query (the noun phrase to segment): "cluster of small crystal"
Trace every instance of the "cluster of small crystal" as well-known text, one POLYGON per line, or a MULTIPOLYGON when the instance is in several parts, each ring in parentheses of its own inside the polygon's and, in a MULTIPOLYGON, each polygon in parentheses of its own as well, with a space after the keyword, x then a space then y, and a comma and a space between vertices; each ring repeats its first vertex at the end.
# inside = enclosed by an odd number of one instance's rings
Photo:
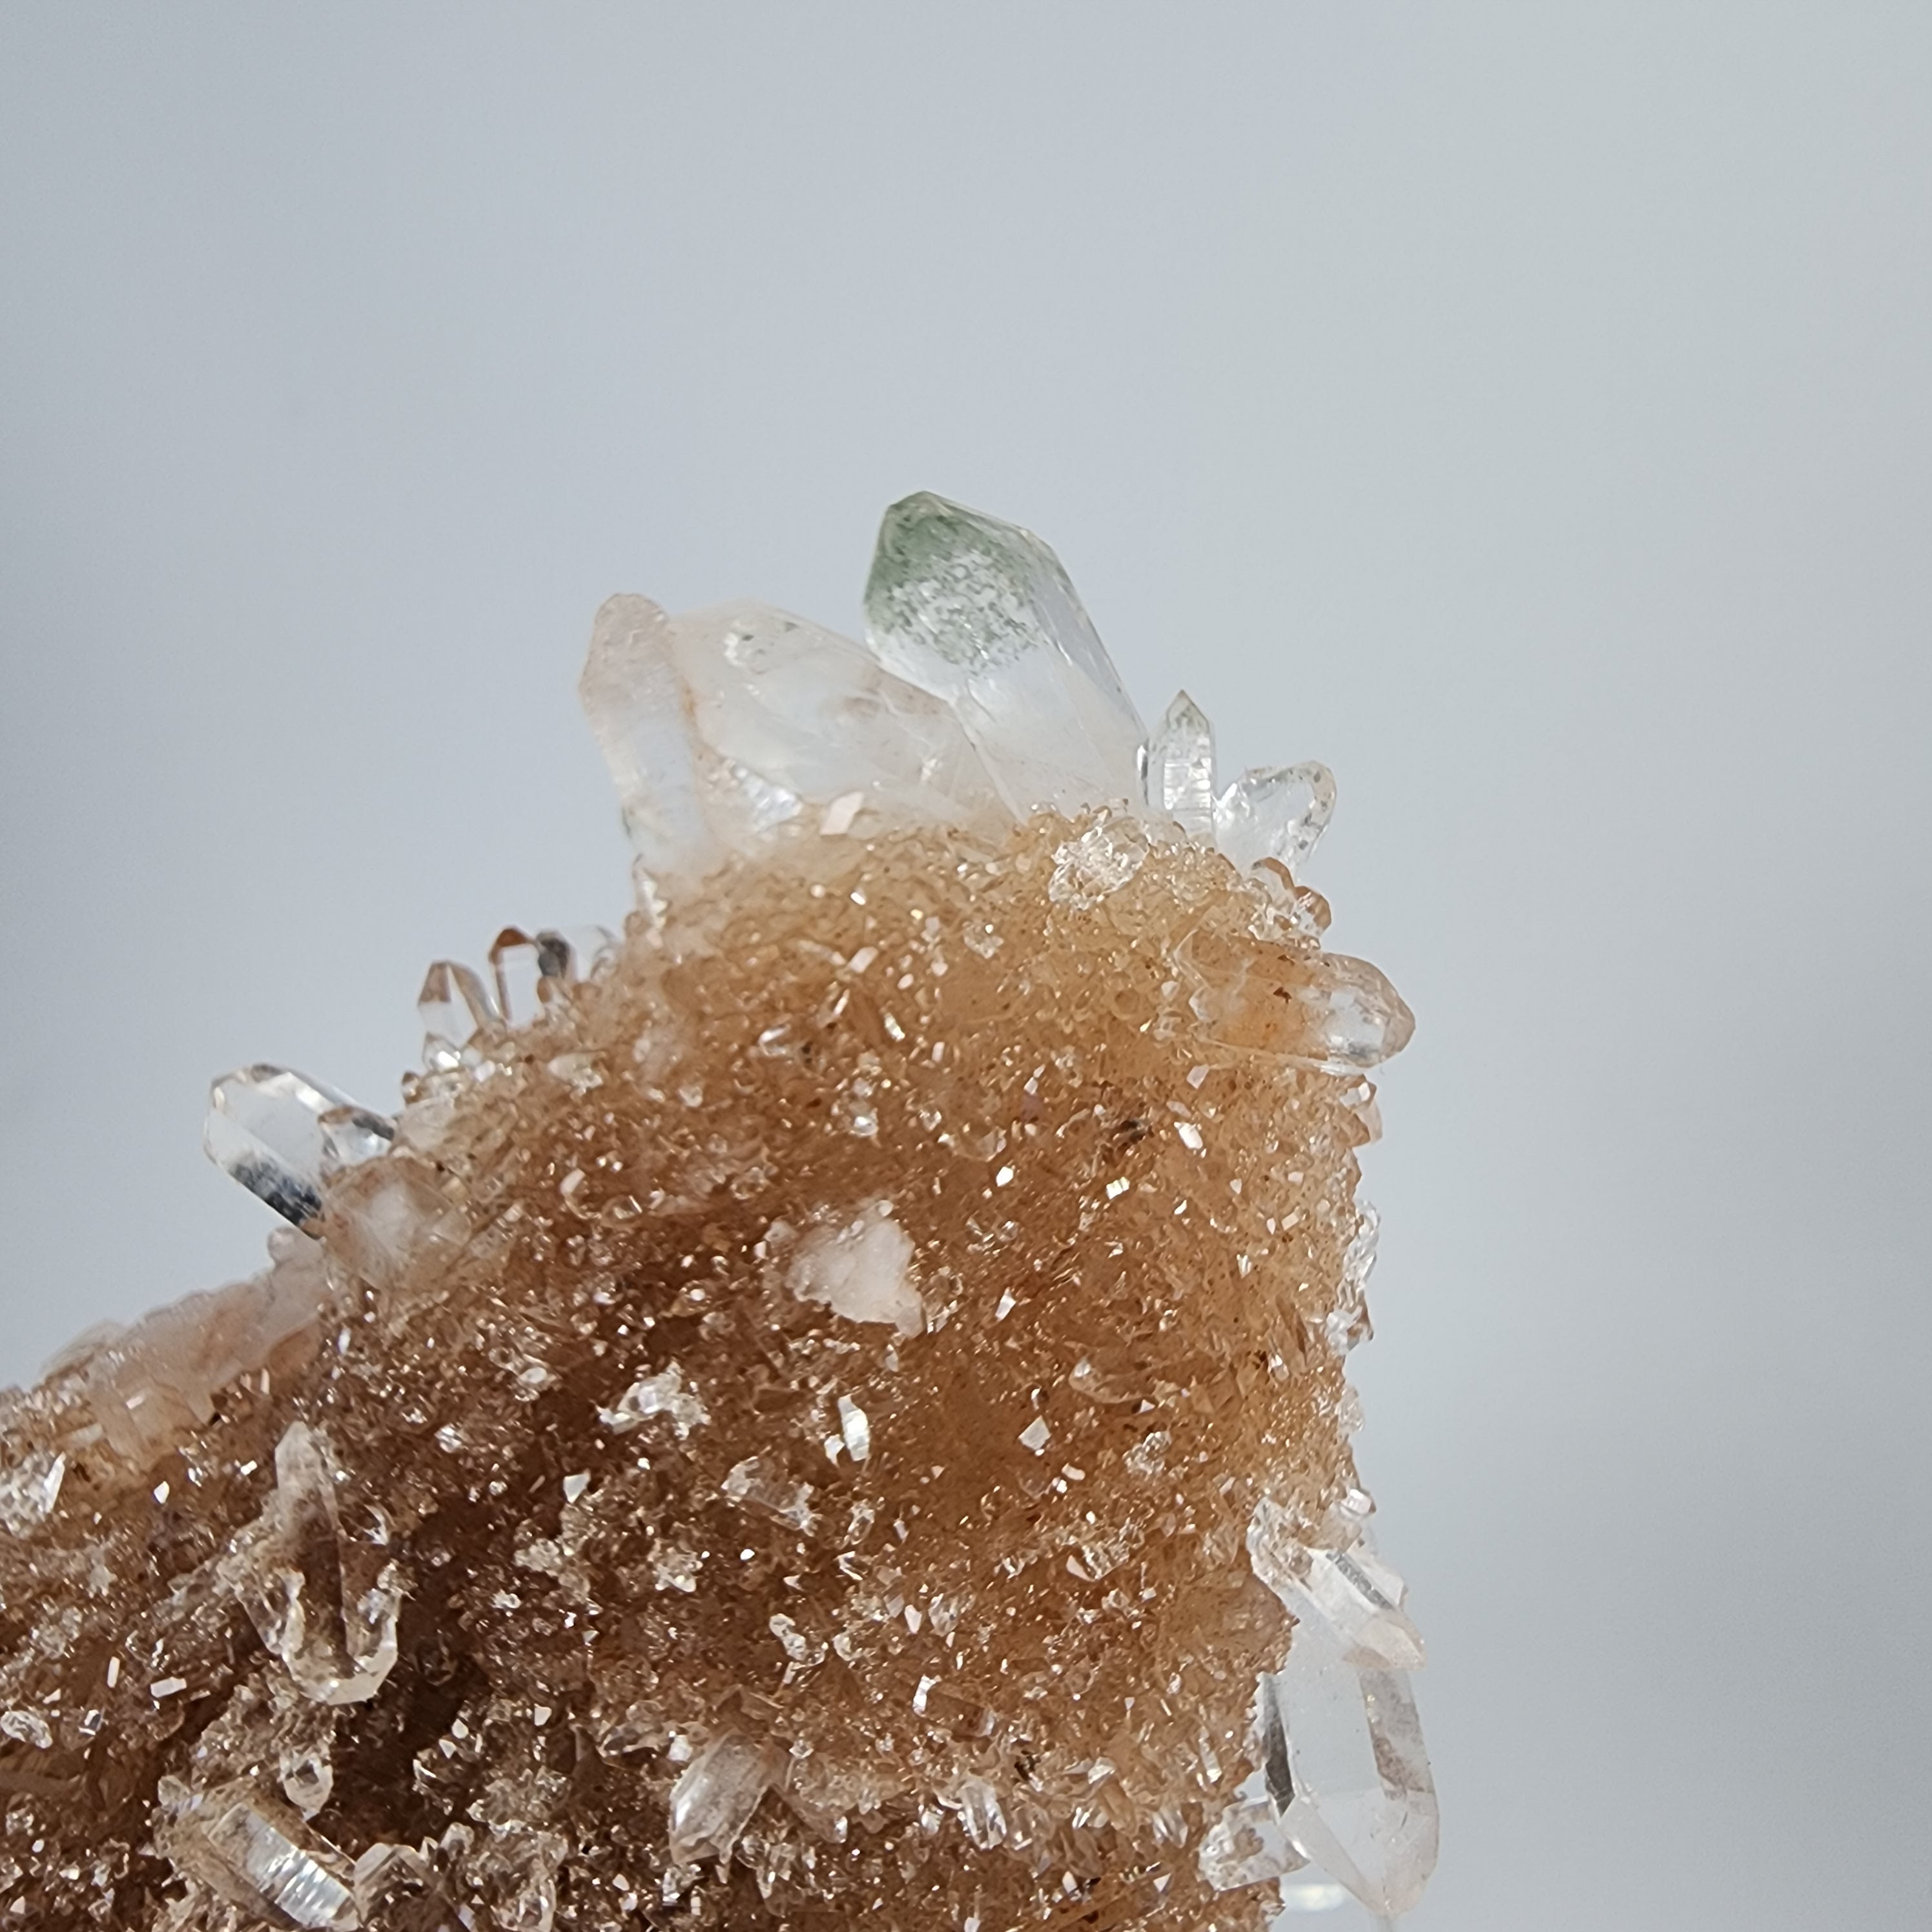
POLYGON ((1258 1927, 1283 1904, 1331 1903, 1337 1882, 1388 1916, 1414 1901, 1434 1858, 1436 1807, 1407 1682, 1422 1656, 1399 1580, 1367 1544, 1342 1358, 1364 1334, 1373 1213, 1355 1203, 1356 1150, 1376 1132, 1370 1067, 1406 1039, 1408 1014, 1375 969, 1322 949, 1327 908, 1294 879, 1333 802, 1320 766, 1252 772, 1220 789, 1207 722, 1184 698, 1144 734, 1052 554, 1026 533, 926 496, 889 512, 861 645, 747 604, 674 620, 632 598, 602 613, 584 688, 639 850, 642 906, 624 938, 506 932, 484 976, 439 964, 424 986, 425 1064, 392 1120, 286 1070, 256 1066, 217 1083, 209 1151, 288 1220, 265 1276, 80 1343, 0 1414, 0 1926, 530 1932, 644 1924, 938 1928, 1258 1927))

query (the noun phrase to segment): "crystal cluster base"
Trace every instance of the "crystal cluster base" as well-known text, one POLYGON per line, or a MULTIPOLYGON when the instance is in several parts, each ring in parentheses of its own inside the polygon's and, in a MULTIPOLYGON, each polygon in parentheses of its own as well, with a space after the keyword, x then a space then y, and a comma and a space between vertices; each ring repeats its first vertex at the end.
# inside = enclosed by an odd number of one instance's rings
POLYGON ((1387 1917, 1414 1904, 1435 1857, 1436 1804, 1409 1682, 1423 1655, 1400 1580, 1370 1544, 1344 1358, 1364 1336, 1376 1223, 1356 1196, 1357 1150, 1377 1132, 1371 1068, 1408 1037, 1408 1012, 1375 969, 1324 949, 1328 908, 1296 876, 1334 804, 1318 765, 1218 778, 1208 721, 1184 696, 1144 730, 1055 558, 1027 532, 926 496, 887 513, 861 644, 749 603, 674 618, 629 597, 601 613, 584 691, 638 853, 640 910, 624 934, 504 932, 484 973, 440 963, 424 986, 424 1060, 393 1119, 284 1068, 251 1066, 216 1084, 209 1153, 286 1221, 263 1276, 82 1341, 0 1412, 0 1924, 251 1932, 253 1928, 845 1928, 861 1914, 905 1932, 1239 1928, 1348 1892, 1387 1917))

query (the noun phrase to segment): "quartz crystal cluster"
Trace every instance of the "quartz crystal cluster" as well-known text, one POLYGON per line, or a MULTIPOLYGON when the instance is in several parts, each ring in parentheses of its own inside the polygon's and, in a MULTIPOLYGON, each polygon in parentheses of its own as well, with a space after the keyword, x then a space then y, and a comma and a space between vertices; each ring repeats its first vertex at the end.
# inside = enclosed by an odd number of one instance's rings
POLYGON ((1053 553, 1024 531, 922 494, 889 511, 866 593, 864 643, 749 602, 674 616, 628 596, 600 612, 581 689, 635 845, 639 906, 625 934, 504 932, 483 970, 440 963, 424 985, 424 1059, 392 1118, 289 1070, 254 1065, 216 1083, 208 1150, 283 1219, 261 1276, 82 1340, 0 1408, 0 1924, 134 1932, 777 1927, 971 1932, 1249 1928, 1352 1894, 1385 1918, 1413 1904, 1434 1860, 1437 1811, 1410 1685, 1423 1652, 1353 1466, 1346 1355, 1364 1336, 1376 1219, 1356 1197, 1357 1150, 1378 1131, 1370 1069, 1405 1042, 1411 1018, 1378 971, 1324 947, 1328 909, 1300 876, 1334 800, 1319 765, 1217 775, 1210 725, 1184 695, 1146 730, 1053 553))

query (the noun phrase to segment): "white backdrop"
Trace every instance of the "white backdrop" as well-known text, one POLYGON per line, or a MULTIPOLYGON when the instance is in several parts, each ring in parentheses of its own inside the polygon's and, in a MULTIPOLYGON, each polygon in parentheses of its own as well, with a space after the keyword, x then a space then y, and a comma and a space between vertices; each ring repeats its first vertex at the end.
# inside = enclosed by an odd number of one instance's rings
POLYGON ((1932 820, 1932 15, 1922 3, 1171 4, 97 7, 41 0, 0 11, 0 880, 6 916, 0 1081, 0 1373, 21 1377, 74 1329, 253 1269, 267 1216, 198 1153, 206 1080, 241 1061, 284 1060, 386 1105, 417 1047, 412 1000, 429 958, 480 954, 500 923, 617 920, 628 892, 614 808, 572 688, 592 608, 619 587, 685 606, 744 591, 849 627, 883 504, 927 487, 1031 524, 1057 544, 1150 716, 1184 680, 1219 722, 1228 762, 1323 757, 1342 792, 1314 878, 1336 903, 1336 943, 1385 966, 1420 1019, 1383 1089, 1390 1133, 1368 1165, 1386 1226, 1360 1454, 1434 1653, 1422 1686, 1445 1810, 1444 1861, 1416 1932, 1846 1932, 1929 1923, 1928 967, 1932 820))

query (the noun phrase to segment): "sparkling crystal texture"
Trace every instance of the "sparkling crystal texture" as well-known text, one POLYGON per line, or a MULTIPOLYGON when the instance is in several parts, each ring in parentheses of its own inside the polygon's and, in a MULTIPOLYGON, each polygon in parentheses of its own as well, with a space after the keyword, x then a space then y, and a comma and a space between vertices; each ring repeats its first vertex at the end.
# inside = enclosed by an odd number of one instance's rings
POLYGON ((1348 1893, 1385 1918, 1413 1904, 1435 1856, 1436 1806, 1410 1685, 1424 1653, 1403 1582, 1370 1538, 1346 1363, 1366 1336, 1376 1222, 1355 1186, 1377 1116, 1369 1069, 1408 1039, 1408 1010, 1375 968, 1326 948, 1327 903, 1299 879, 1334 798, 1319 766, 1217 778, 1211 725, 1184 694, 1146 734, 1053 552, 1016 526, 925 495, 887 512, 860 643, 748 601, 675 616, 628 596, 599 611, 580 690, 633 841, 638 907, 624 932, 506 926, 478 968, 439 962, 422 986, 422 1060, 393 1119, 283 1067, 253 1066, 216 1083, 208 1151, 278 1216, 260 1276, 81 1339, 0 1403, 0 1924, 178 1932, 362 1928, 370 1932, 838 1931, 862 1919, 902 1932, 1247 1932, 1348 1893))
POLYGON ((1184 691, 1178 694, 1146 744, 1142 758, 1143 798, 1150 814, 1168 816, 1194 836, 1212 840, 1216 832, 1214 735, 1210 721, 1184 691))

